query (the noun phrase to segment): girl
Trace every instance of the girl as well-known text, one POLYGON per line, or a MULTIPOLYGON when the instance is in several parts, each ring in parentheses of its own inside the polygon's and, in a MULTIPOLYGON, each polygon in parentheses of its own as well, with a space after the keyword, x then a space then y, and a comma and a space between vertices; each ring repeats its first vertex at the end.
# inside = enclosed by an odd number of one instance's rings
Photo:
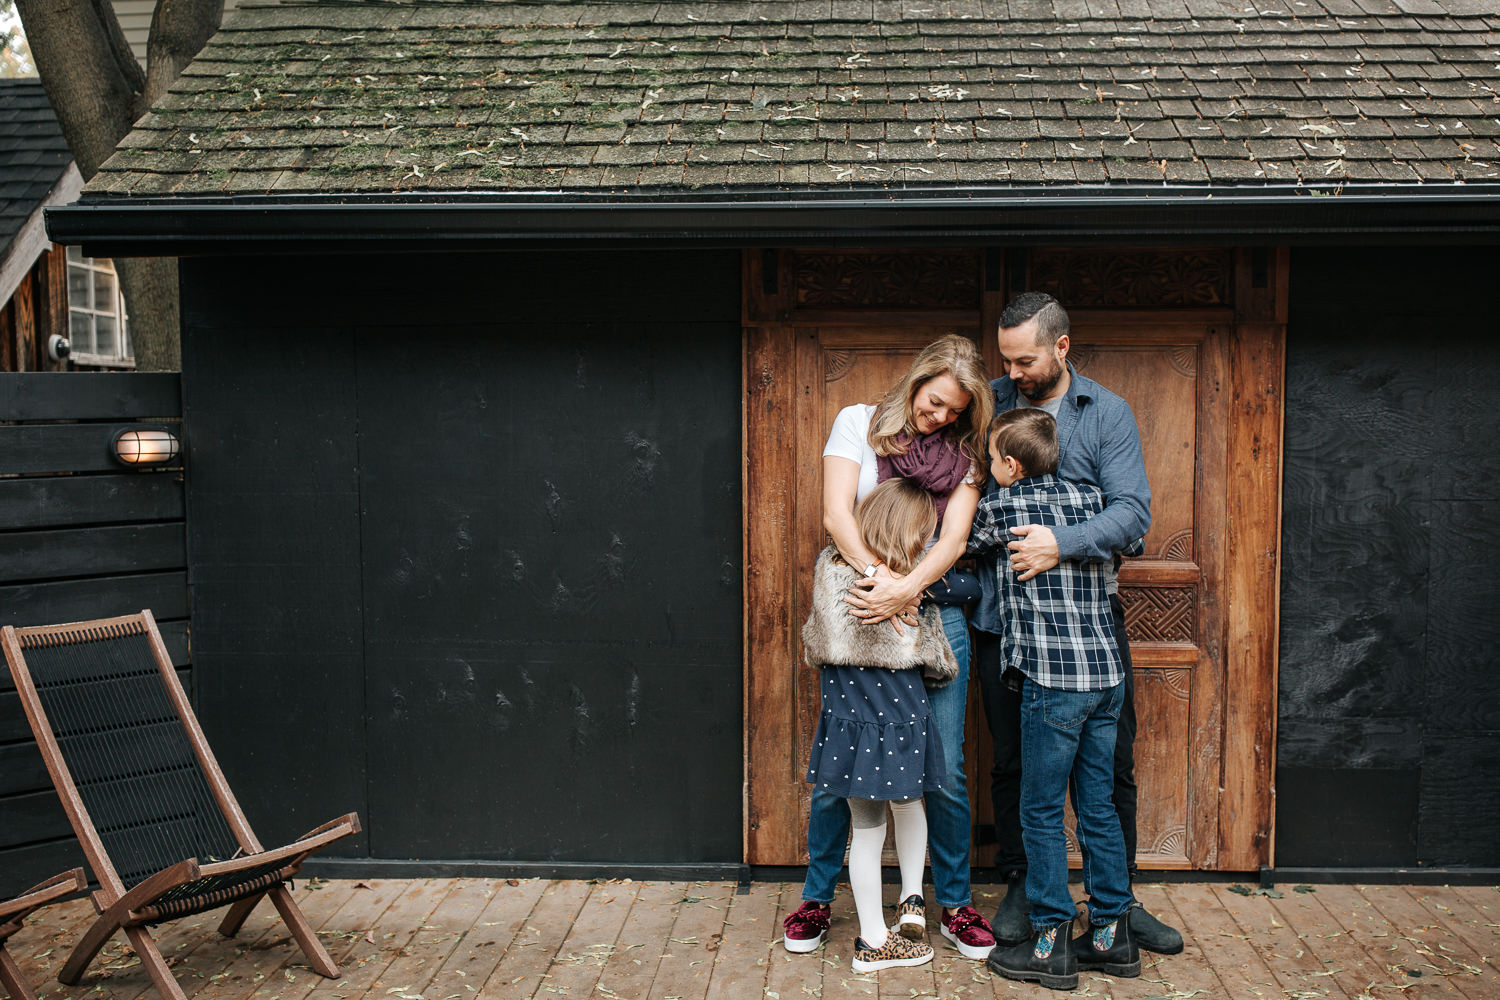
MULTIPOLYGON (((847 563, 832 545, 820 554, 815 570, 812 611, 802 631, 807 663, 821 669, 822 709, 806 778, 815 789, 847 800, 852 823, 848 870, 860 928, 851 964, 856 972, 925 964, 933 958, 931 946, 886 929, 881 907, 881 861, 887 802, 895 818, 895 838, 902 883, 900 899, 920 896, 927 831, 922 795, 938 789, 945 769, 943 747, 931 718, 924 680, 940 687, 959 673, 936 606, 905 616, 904 627, 890 620, 870 626, 849 615, 845 595, 864 574, 847 563)), ((869 493, 857 511, 860 543, 894 572, 906 575, 919 560, 938 522, 931 494, 911 480, 896 478, 881 483, 869 493)))

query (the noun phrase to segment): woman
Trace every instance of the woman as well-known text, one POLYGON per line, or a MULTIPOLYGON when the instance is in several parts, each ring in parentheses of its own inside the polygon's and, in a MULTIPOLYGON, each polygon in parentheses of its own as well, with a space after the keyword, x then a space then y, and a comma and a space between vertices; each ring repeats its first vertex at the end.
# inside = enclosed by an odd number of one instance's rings
MULTIPOLYGON (((845 561, 864 570, 864 578, 848 598, 850 614, 871 625, 908 615, 963 554, 988 464, 985 437, 994 401, 976 345, 965 336, 947 335, 925 348, 878 405, 855 404, 839 412, 824 451, 823 524, 845 561), (913 480, 933 494, 941 527, 924 557, 905 575, 893 573, 862 544, 855 515, 857 505, 880 481, 898 476, 913 480)), ((960 604, 943 604, 940 616, 960 669, 955 681, 929 695, 947 765, 941 790, 926 794, 930 858, 943 935, 967 958, 984 960, 995 943, 989 924, 972 907, 969 872, 971 816, 963 765, 963 733, 969 666, 968 627, 960 604)), ((809 863, 802 908, 786 917, 784 945, 791 952, 813 951, 821 942, 828 927, 829 909, 849 832, 849 810, 841 798, 814 789, 809 826, 809 863)), ((911 895, 898 906, 898 925, 909 933, 925 933, 924 901, 911 895)))

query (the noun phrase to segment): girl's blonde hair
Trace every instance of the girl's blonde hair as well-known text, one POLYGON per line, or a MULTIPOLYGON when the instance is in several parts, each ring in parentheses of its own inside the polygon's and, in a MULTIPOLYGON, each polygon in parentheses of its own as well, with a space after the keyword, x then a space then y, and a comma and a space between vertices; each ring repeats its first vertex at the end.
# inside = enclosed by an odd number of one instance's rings
POLYGON ((897 477, 881 482, 861 502, 857 514, 861 542, 894 573, 908 574, 920 559, 937 526, 936 507, 930 494, 911 480, 897 477))
POLYGON ((931 343, 918 354, 905 374, 896 382, 878 405, 870 425, 869 440, 877 455, 902 454, 907 447, 898 440, 903 433, 911 440, 919 436, 912 418, 913 402, 920 387, 934 377, 950 373, 971 399, 970 404, 944 432, 954 439, 961 452, 981 469, 988 466, 986 433, 993 409, 993 395, 978 347, 970 338, 950 333, 931 343))

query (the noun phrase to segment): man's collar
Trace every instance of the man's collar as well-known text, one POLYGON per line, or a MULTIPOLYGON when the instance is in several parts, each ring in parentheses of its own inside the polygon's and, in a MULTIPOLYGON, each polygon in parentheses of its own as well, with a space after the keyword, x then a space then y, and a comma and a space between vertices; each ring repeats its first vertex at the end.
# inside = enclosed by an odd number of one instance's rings
POLYGON ((1086 386, 1081 386, 1079 381, 1083 378, 1078 373, 1071 360, 1066 360, 1066 364, 1069 372, 1069 388, 1063 397, 1071 402, 1075 407, 1092 401, 1093 395, 1086 386))
MULTIPOLYGON (((1071 361, 1065 361, 1069 372, 1069 387, 1062 398, 1076 407, 1092 402, 1094 397, 1090 387, 1097 384, 1079 374, 1071 361), (1080 385, 1081 380, 1087 385, 1080 385)), ((997 398, 1002 386, 1010 395, 1012 401, 1018 405, 1021 395, 1014 382, 1004 375, 991 381, 996 388, 997 398)), ((1034 406, 1040 405, 1032 403, 1028 399, 1027 404, 1034 406)))

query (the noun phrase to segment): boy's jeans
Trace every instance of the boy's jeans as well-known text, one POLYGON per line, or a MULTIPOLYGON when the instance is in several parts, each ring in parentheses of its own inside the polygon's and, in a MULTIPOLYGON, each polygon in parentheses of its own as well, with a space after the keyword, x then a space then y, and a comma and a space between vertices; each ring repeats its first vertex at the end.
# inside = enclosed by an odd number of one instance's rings
MULTIPOLYGON (((964 771, 963 738, 970 661, 968 627, 961 605, 939 605, 945 632, 960 669, 956 678, 942 689, 928 692, 930 707, 948 767, 940 790, 924 796, 929 834, 928 846, 937 905, 952 909, 971 904, 970 861, 971 811, 964 771)), ((849 835, 850 815, 845 800, 815 787, 812 793, 808 834, 809 861, 802 899, 823 903, 832 902, 849 835)))
POLYGON ((1022 779, 1020 812, 1023 839, 1029 864, 1026 885, 1033 929, 1047 929, 1073 918, 1077 910, 1069 892, 1063 808, 1071 779, 1091 925, 1100 925, 1125 915, 1132 903, 1122 829, 1112 801, 1115 740, 1123 698, 1123 683, 1103 691, 1075 692, 1046 688, 1027 679, 1021 693, 1022 779))

